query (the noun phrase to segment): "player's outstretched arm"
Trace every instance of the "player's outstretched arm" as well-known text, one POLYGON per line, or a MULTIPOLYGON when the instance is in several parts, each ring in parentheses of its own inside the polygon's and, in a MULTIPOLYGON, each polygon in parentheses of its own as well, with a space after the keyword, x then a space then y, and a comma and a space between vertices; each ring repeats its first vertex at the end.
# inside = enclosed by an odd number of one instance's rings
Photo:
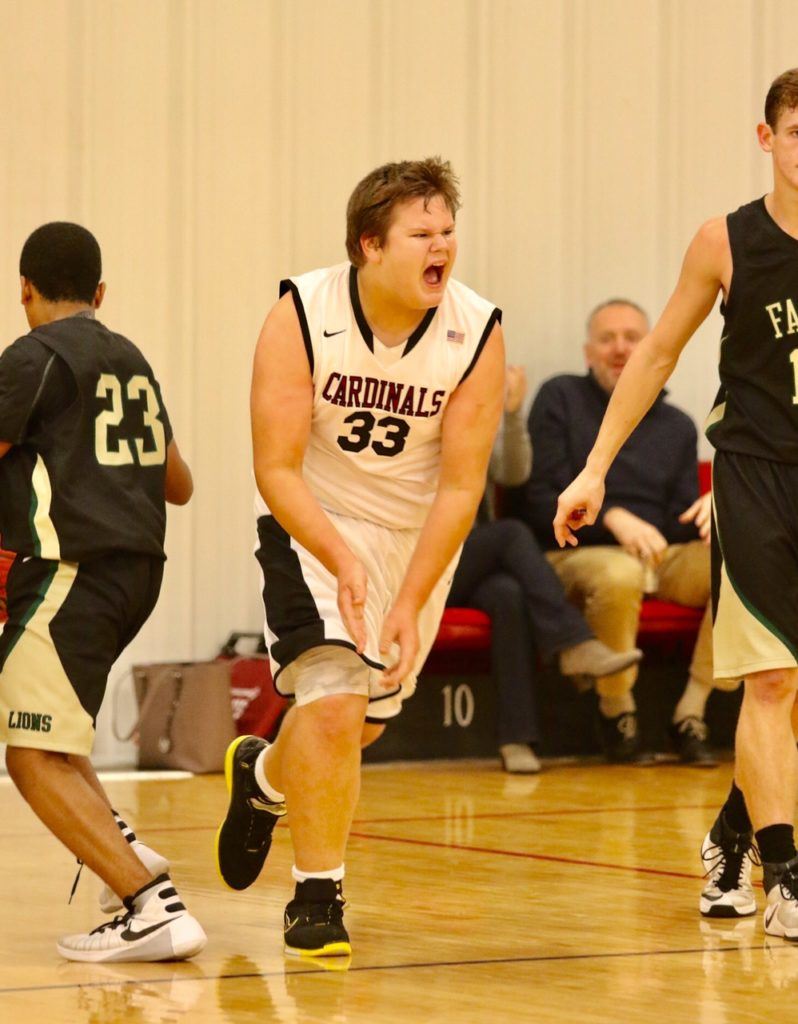
POLYGON ((501 327, 496 324, 472 372, 451 396, 443 416, 439 485, 395 603, 385 621, 381 641, 381 652, 387 654, 392 643, 399 644, 399 660, 384 673, 383 681, 387 687, 400 682, 412 669, 418 650, 417 619, 418 613, 470 530, 485 486, 486 470, 504 402, 504 342, 501 327))
POLYGON ((190 468, 182 457, 176 442, 173 437, 168 446, 167 451, 165 485, 165 498, 168 503, 179 505, 185 505, 193 495, 193 480, 190 468))
POLYGON ((365 648, 364 612, 366 589, 365 571, 323 511, 302 477, 302 467, 311 427, 313 399, 313 383, 293 297, 288 293, 274 307, 265 321, 255 352, 251 393, 251 416, 254 468, 257 485, 272 514, 286 531, 317 558, 338 579, 338 604, 345 624, 359 652, 365 648))
POLYGON ((685 345, 712 308, 724 280, 730 280, 730 254, 726 221, 724 217, 706 222, 688 247, 676 287, 655 327, 636 347, 615 387, 595 443, 582 472, 560 496, 554 523, 555 536, 560 547, 577 544, 575 532, 583 525, 595 523, 603 501, 605 476, 619 450, 655 400, 672 372, 685 345))

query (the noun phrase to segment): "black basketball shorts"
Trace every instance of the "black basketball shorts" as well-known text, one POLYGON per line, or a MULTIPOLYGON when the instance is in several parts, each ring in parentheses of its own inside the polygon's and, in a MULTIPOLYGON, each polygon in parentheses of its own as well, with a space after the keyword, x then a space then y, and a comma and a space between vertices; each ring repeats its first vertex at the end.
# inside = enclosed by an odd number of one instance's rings
POLYGON ((798 466, 725 451, 716 452, 713 469, 712 595, 713 603, 713 658, 715 679, 738 679, 755 672, 798 667, 798 466))
POLYGON ((119 553, 81 563, 47 560, 29 556, 17 556, 7 579, 8 620, 0 637, 0 739, 8 744, 88 756, 93 746, 96 717, 103 698, 111 666, 142 627, 154 607, 160 591, 164 562, 159 558, 141 554, 119 553))

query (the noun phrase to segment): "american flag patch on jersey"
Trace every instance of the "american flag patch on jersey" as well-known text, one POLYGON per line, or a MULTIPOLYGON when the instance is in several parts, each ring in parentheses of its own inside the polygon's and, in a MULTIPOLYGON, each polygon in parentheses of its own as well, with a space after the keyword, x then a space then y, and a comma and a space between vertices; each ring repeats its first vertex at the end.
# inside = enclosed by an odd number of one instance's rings
POLYGON ((447 331, 447 340, 455 343, 460 344, 464 343, 465 337, 465 333, 456 331, 451 329, 447 331))

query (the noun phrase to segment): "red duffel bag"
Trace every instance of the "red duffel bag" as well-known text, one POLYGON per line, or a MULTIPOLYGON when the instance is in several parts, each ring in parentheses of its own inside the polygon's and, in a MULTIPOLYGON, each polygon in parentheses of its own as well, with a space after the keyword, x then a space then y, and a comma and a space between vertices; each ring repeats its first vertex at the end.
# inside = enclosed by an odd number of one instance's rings
POLYGON ((10 568, 16 556, 15 553, 2 550, 0 550, 0 622, 4 622, 7 618, 6 607, 6 579, 10 568))
POLYGON ((250 734, 273 740, 289 703, 287 699, 279 695, 273 685, 268 655, 262 635, 255 633, 233 632, 222 648, 219 658, 230 661, 231 695, 233 718, 238 735, 250 734))

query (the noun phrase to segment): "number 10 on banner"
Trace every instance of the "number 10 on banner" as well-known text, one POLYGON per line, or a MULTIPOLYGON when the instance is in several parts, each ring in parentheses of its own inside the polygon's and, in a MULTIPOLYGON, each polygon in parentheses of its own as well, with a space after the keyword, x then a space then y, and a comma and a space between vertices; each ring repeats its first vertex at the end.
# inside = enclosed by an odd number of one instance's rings
POLYGON ((475 708, 475 702, 472 690, 468 684, 463 683, 456 686, 446 685, 442 688, 443 700, 443 727, 450 727, 455 724, 463 729, 470 726, 473 720, 475 708))

